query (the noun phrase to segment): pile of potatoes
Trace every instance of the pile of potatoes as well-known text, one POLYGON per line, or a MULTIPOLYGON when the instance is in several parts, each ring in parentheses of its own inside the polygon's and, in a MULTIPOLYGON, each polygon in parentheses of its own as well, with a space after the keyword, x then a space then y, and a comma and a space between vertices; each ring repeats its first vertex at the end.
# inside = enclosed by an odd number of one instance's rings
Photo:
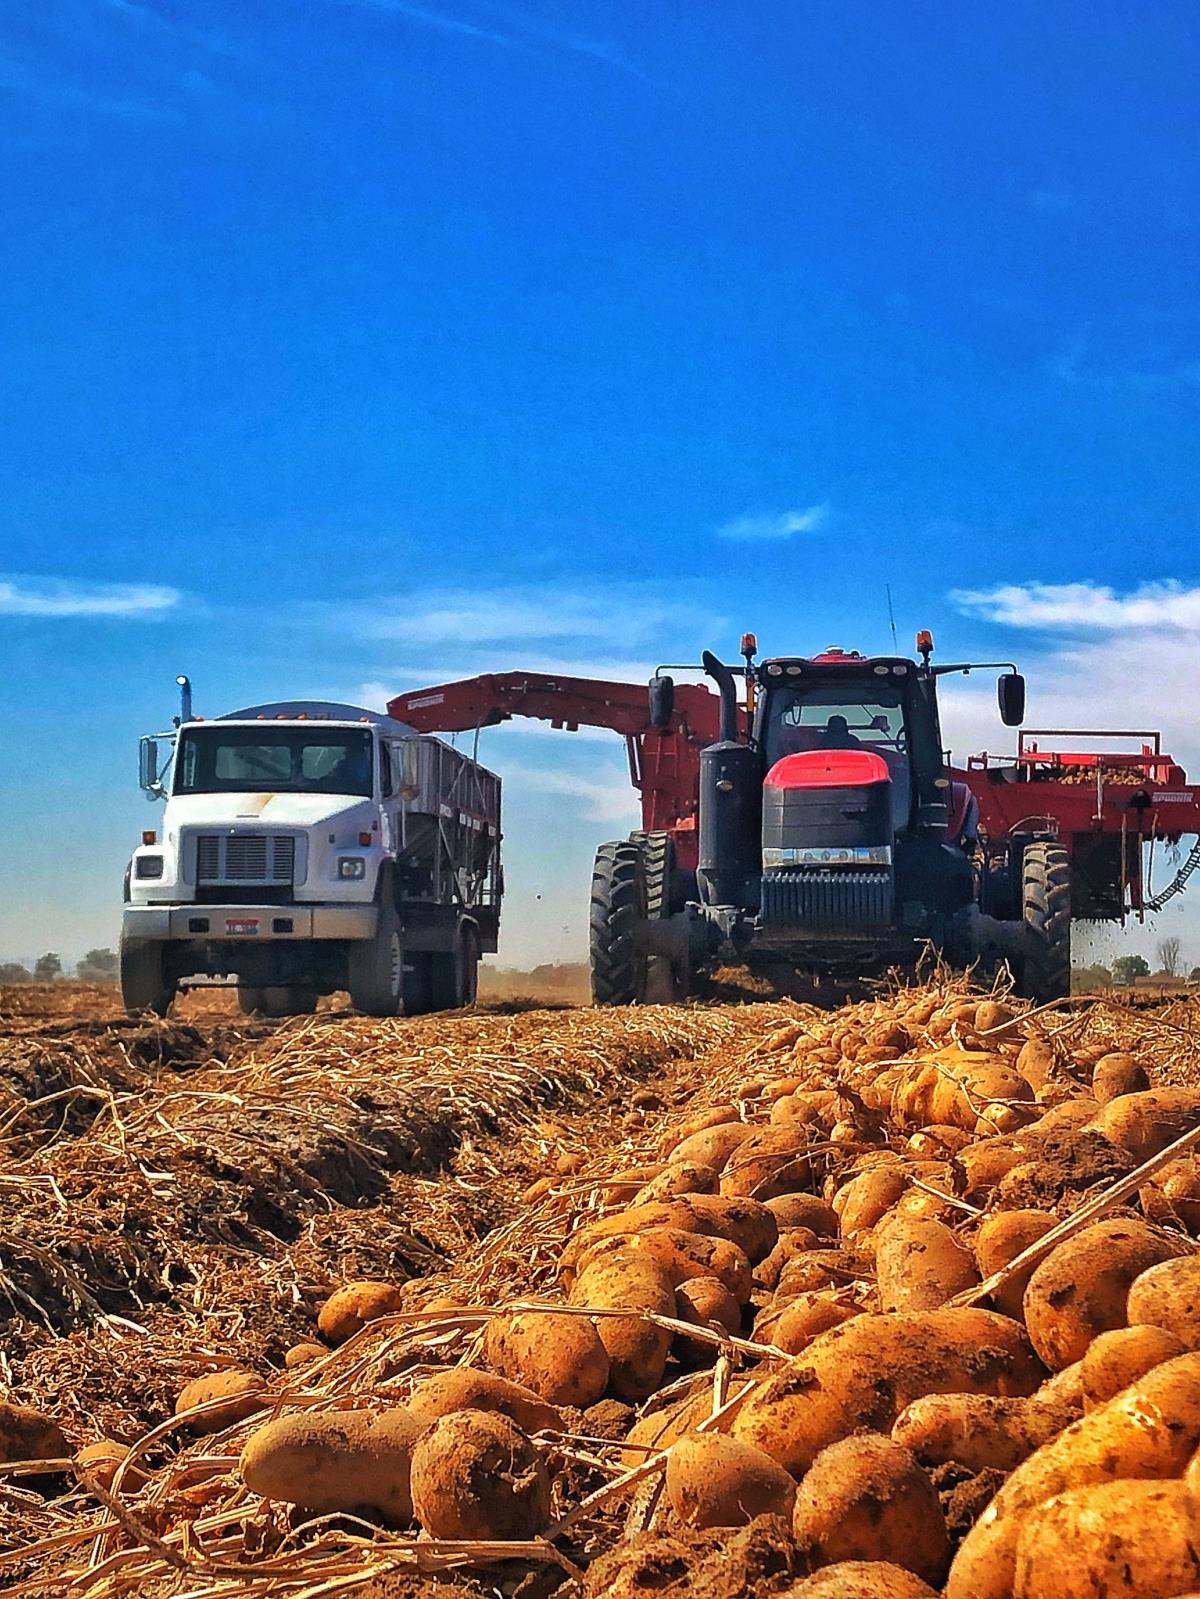
MULTIPOLYGON (((737 1093, 669 1124, 657 1160, 605 1185, 620 1208, 576 1227, 561 1256, 554 1308, 495 1314, 469 1365, 426 1376, 397 1407, 281 1414, 253 1432, 241 1461, 251 1491, 317 1513, 355 1510, 444 1539, 515 1540, 543 1535, 584 1491, 560 1435, 615 1438, 631 1496, 658 1482, 655 1526, 669 1542, 776 1517, 792 1552, 772 1591, 815 1599, 1064 1599, 1124 1595, 1160 1599, 1200 1593, 1200 1161, 1190 1153, 1160 1169, 1089 1225, 1037 1252, 1040 1241, 1084 1202, 1200 1125, 1200 1088, 1154 1088, 1134 1053, 1062 1052, 1043 1025, 995 1000, 917 991, 825 1016, 810 1011, 754 1043, 737 1093), (731 1402, 714 1418, 713 1360, 724 1350, 731 1402)), ((595 1562, 585 1585, 589 1599, 627 1599, 641 1589, 646 1547, 636 1539, 595 1562)))

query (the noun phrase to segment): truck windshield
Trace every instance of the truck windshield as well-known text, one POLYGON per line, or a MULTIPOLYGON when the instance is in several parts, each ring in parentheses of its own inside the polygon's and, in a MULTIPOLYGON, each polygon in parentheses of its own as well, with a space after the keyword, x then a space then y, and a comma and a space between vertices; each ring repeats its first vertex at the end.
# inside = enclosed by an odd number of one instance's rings
POLYGON ((260 728, 210 726, 202 729, 190 728, 180 736, 176 767, 175 794, 207 794, 225 792, 306 792, 369 796, 372 790, 371 734, 367 731, 288 726, 272 727, 268 724, 260 728))

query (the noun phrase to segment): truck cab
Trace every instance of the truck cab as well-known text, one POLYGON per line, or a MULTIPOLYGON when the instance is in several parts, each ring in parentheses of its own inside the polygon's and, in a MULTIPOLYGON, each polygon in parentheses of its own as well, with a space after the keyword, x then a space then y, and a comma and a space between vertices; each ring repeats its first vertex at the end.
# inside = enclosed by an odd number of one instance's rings
POLYGON ((190 716, 187 703, 174 731, 142 740, 141 781, 148 796, 166 801, 160 826, 146 831, 129 864, 121 944, 121 982, 127 1006, 164 1013, 181 982, 235 979, 243 1010, 279 1015, 311 1011, 319 995, 347 988, 357 1008, 376 1016, 445 1008, 473 1000, 479 955, 497 949, 500 897, 500 779, 459 752, 385 715, 329 702, 286 702, 253 706, 210 721, 190 716), (164 742, 169 751, 160 776, 159 755, 164 742))

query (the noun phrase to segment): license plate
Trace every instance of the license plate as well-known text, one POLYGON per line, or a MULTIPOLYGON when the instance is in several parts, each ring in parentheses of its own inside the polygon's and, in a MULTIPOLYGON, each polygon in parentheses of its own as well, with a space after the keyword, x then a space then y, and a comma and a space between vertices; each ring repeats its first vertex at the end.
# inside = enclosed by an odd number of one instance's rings
POLYGON ((259 922, 257 918, 235 919, 227 918, 225 924, 226 935, 257 935, 259 928, 259 922))

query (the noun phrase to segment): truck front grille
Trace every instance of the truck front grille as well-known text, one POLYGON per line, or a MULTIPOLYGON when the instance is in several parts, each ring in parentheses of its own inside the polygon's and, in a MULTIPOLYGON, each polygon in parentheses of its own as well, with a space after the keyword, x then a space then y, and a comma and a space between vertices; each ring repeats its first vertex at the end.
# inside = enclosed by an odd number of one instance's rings
POLYGON ((196 870, 198 886, 227 885, 289 886, 294 882, 295 840, 293 835, 275 835, 263 833, 234 832, 226 834, 200 834, 197 838, 196 870))

